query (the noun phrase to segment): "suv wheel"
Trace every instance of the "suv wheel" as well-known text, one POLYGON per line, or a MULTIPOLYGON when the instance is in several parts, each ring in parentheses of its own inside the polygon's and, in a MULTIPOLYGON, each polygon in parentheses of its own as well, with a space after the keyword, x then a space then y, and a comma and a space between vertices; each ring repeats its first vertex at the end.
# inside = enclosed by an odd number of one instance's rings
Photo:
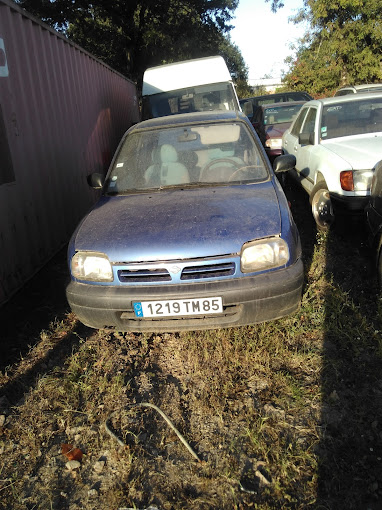
POLYGON ((312 209, 312 213, 318 229, 322 231, 328 230, 334 221, 334 215, 333 208, 328 189, 325 182, 321 181, 314 186, 310 195, 310 202, 312 209))

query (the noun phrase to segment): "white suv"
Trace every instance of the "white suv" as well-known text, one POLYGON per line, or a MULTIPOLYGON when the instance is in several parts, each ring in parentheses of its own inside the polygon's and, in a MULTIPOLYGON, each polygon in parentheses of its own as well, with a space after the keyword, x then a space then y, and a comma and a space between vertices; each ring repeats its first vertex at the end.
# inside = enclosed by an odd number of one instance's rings
POLYGON ((296 155, 296 166, 292 173, 309 194, 313 215, 319 229, 327 229, 334 220, 337 213, 348 212, 363 212, 369 200, 371 182, 375 166, 382 158, 382 93, 356 94, 310 101, 303 106, 290 128, 283 134, 283 153, 296 155))

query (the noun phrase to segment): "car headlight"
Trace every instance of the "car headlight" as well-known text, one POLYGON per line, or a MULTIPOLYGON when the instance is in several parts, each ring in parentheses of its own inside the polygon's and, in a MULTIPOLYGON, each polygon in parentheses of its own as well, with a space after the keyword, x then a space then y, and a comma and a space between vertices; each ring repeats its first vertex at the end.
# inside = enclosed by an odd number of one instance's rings
POLYGON ((73 277, 80 280, 93 281, 113 281, 113 275, 111 263, 106 255, 102 253, 92 252, 78 252, 72 257, 71 264, 71 272, 73 277))
POLYGON ((254 241, 249 242, 243 245, 241 253, 241 271, 244 273, 259 271, 282 266, 286 264, 289 260, 289 251, 287 243, 282 238, 276 237, 278 238, 271 238, 254 241))
POLYGON ((373 175, 373 171, 369 170, 355 170, 353 171, 350 170, 346 171, 342 171, 340 174, 340 181, 342 189, 346 191, 370 191, 371 185, 373 175))
POLYGON ((265 145, 267 148, 274 149, 281 149, 282 147, 282 139, 280 138, 275 138, 277 139, 270 138, 265 141, 265 145))

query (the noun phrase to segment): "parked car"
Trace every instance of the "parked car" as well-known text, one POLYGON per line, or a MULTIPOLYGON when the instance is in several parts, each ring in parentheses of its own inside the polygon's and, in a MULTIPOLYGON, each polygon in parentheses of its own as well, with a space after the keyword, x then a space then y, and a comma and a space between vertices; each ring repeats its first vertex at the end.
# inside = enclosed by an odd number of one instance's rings
POLYGON ((371 246, 374 251, 377 271, 378 279, 380 285, 382 288, 382 160, 376 166, 372 181, 370 201, 366 208, 367 226, 368 226, 369 240, 371 246))
POLYGON ((311 95, 304 91, 290 91, 288 92, 283 92, 246 98, 239 100, 240 105, 242 109, 246 114, 251 121, 255 110, 257 106, 278 103, 286 102, 305 101, 305 102, 313 99, 311 95))
POLYGON ((121 142, 105 178, 99 173, 88 177, 93 188, 103 188, 100 200, 79 225, 72 237, 68 249, 68 258, 71 280, 67 288, 67 299, 73 311, 84 324, 94 328, 114 328, 121 331, 177 331, 245 325, 277 318, 293 312, 299 307, 303 280, 303 268, 299 236, 284 194, 274 174, 294 168, 295 156, 281 156, 275 162, 273 171, 253 127, 242 112, 228 111, 224 112, 205 112, 162 117, 141 122, 128 130, 121 142))
POLYGON ((382 158, 382 93, 376 94, 354 94, 341 97, 335 97, 307 102, 302 108, 291 126, 283 135, 283 150, 285 154, 292 154, 296 156, 296 167, 290 174, 296 178, 309 195, 313 215, 319 229, 328 229, 333 222, 337 214, 362 213, 369 200, 371 182, 375 166, 382 158))
POLYGON ((336 91, 334 95, 335 96, 340 96, 357 93, 378 92, 382 92, 382 83, 378 83, 380 84, 366 84, 350 86, 343 87, 336 91))
POLYGON ((261 141, 272 164, 275 158, 282 154, 282 136, 285 130, 289 128, 294 118, 297 114, 302 106, 307 101, 297 101, 293 102, 286 102, 257 106, 254 112, 251 122, 259 136, 261 141))

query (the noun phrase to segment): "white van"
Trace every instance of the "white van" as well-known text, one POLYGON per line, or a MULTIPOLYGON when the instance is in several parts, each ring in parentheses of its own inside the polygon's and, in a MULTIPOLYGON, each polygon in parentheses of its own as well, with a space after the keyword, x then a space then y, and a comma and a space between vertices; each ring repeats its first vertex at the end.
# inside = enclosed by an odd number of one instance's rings
POLYGON ((203 58, 185 61, 149 68, 145 72, 143 77, 142 98, 142 120, 176 114, 212 110, 241 110, 239 102, 230 73, 224 60, 221 56, 203 58))

